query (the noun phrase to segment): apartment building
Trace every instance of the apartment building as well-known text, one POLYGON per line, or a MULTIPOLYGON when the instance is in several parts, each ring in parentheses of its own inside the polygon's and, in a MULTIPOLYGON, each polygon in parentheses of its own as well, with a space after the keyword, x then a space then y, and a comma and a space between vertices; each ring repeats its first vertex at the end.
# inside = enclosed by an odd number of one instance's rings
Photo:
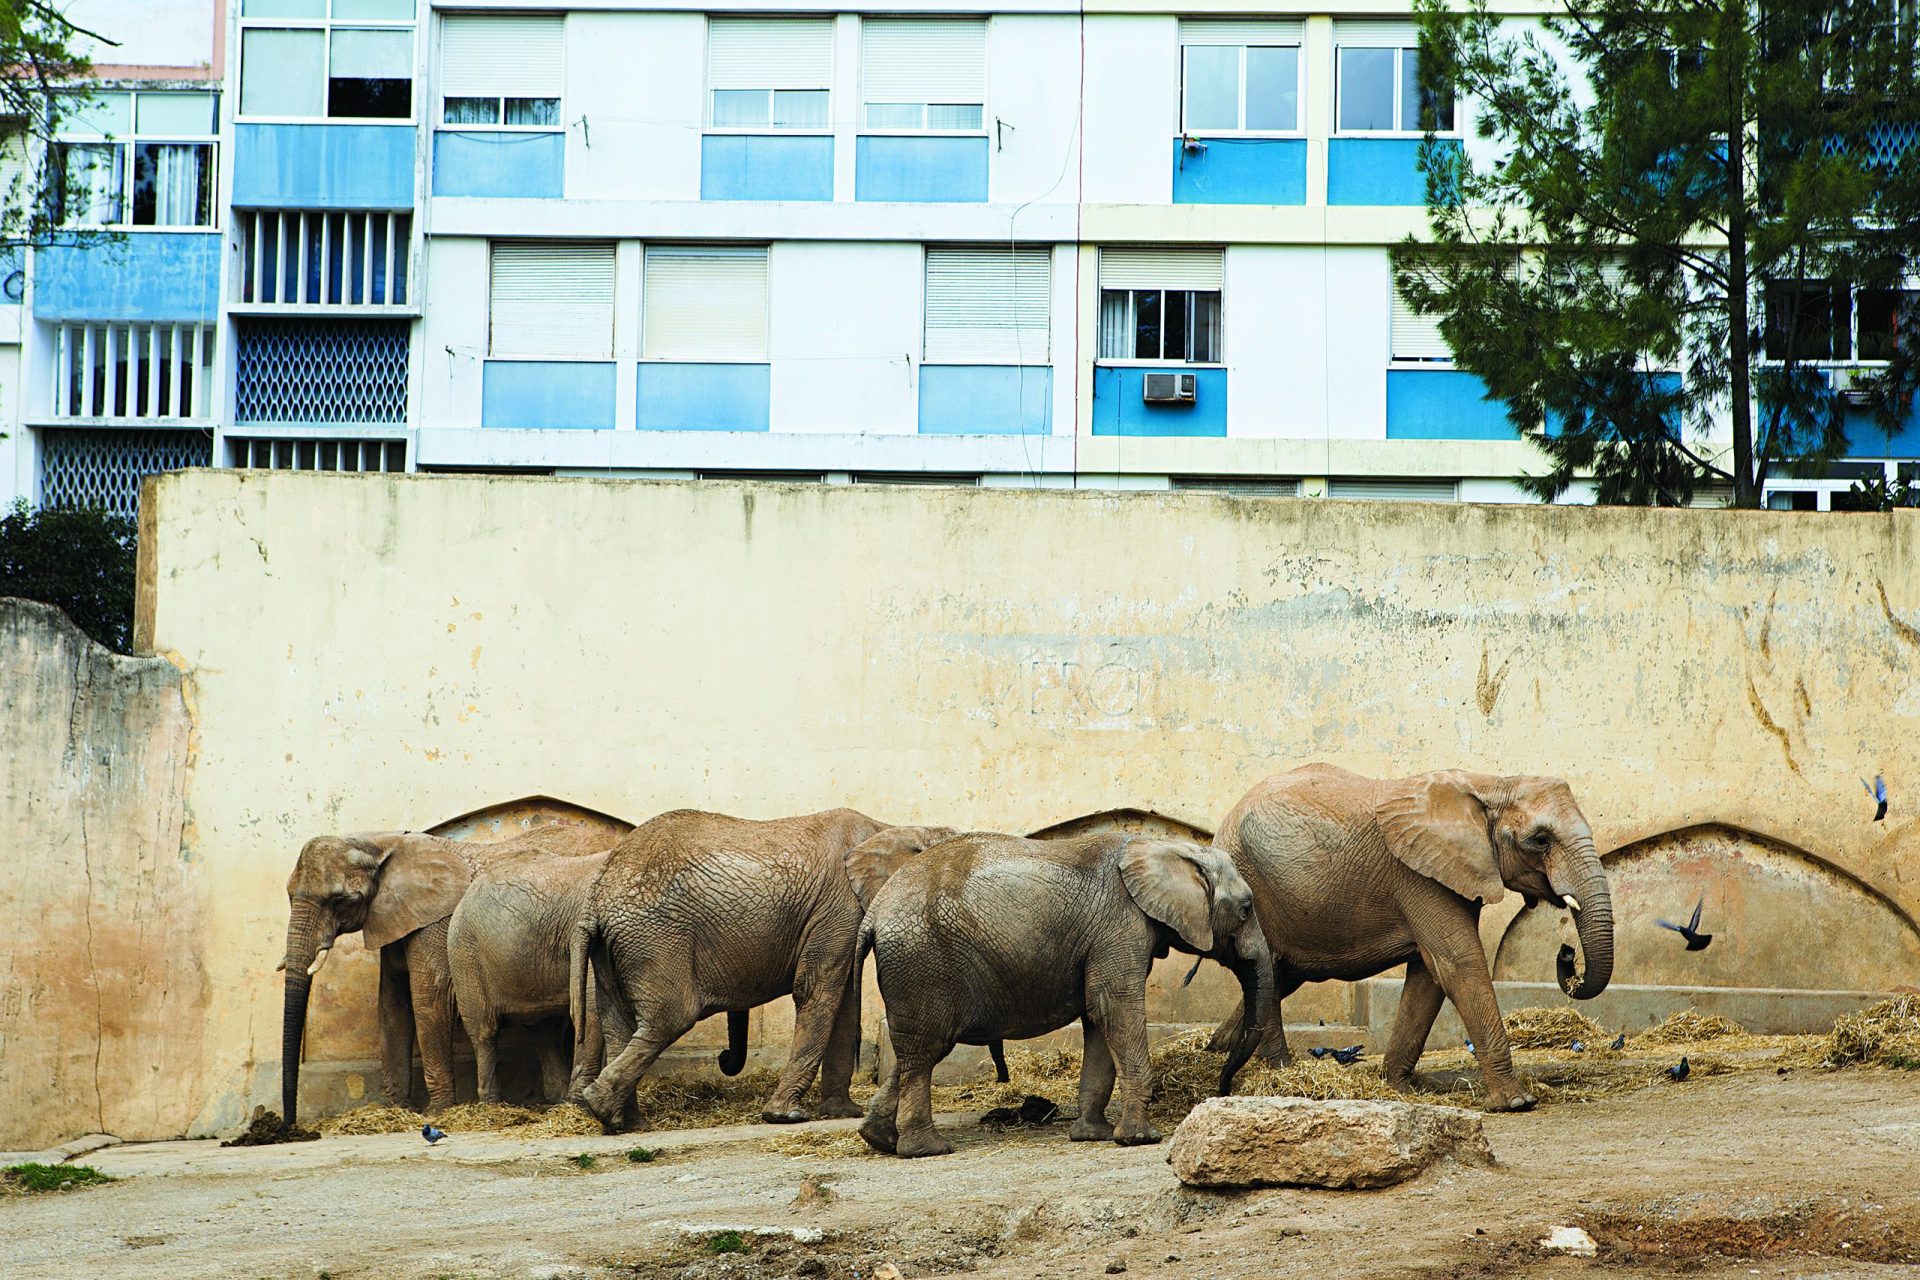
MULTIPOLYGON (((69 219, 124 232, 107 246, 40 248, 8 265, 0 298, 0 487, 37 501, 130 504, 141 473, 179 465, 956 483, 1233 490, 1311 496, 1514 502, 1540 456, 1392 287, 1387 247, 1427 228, 1416 156, 1422 107, 1439 112, 1452 145, 1474 149, 1473 102, 1421 102, 1409 7, 1395 0, 1321 0, 1302 11, 1217 0, 1159 13, 1146 3, 899 3, 872 11, 716 0, 694 9, 626 0, 89 0, 89 25, 127 37, 99 68, 101 91, 59 145, 86 188, 69 219)), ((1824 506, 1829 491, 1920 457, 1920 425, 1889 442, 1872 431, 1834 478, 1776 483, 1772 501, 1824 506)), ((1873 358, 1872 326, 1850 318, 1832 353, 1839 368, 1873 358)), ((1537 22, 1535 0, 1506 0, 1511 22, 1537 22)))

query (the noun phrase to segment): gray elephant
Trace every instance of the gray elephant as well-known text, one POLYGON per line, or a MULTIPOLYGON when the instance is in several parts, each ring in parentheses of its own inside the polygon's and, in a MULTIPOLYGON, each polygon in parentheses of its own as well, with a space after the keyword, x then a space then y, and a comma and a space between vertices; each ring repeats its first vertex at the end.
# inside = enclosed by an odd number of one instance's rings
MULTIPOLYGON (((1474 1042, 1493 1110, 1525 1110, 1535 1102, 1513 1076, 1510 1051, 1477 927, 1479 912, 1513 889, 1530 905, 1543 901, 1572 910, 1583 955, 1564 945, 1558 957, 1557 980, 1570 998, 1589 999, 1606 989, 1613 966, 1613 919, 1608 882, 1587 823, 1564 780, 1546 777, 1490 775, 1453 770, 1377 780, 1322 763, 1268 777, 1225 816, 1215 839, 1250 885, 1273 957, 1275 996, 1261 1040, 1264 1055, 1286 1061, 1281 1001, 1306 981, 1364 979, 1404 962, 1406 981, 1383 1063, 1389 1083, 1404 1091, 1413 1087, 1413 1070, 1444 997, 1452 1000, 1474 1042)), ((1238 1012, 1215 1033, 1215 1048, 1241 1043, 1238 1012)))
MULTIPOLYGON (((1150 1088, 1145 989, 1152 962, 1173 949, 1216 959, 1234 971, 1251 1008, 1262 1012, 1271 1002, 1272 963, 1254 911, 1252 891, 1223 853, 1193 843, 1110 832, 1050 842, 979 832, 939 845, 901 868, 875 896, 862 930, 861 947, 873 949, 894 1053, 893 1063, 859 1130, 871 1147, 902 1156, 944 1154, 952 1149, 931 1122, 930 1073, 957 1043, 981 1044, 1042 1035, 1081 1018, 1084 1048, 1074 1140, 1159 1141, 1147 1115, 1150 1088), (1119 1124, 1104 1118, 1118 1075, 1119 1124)), ((1222 1076, 1223 1085, 1255 1047, 1243 1036, 1222 1076)))
POLYGON ((798 817, 758 822, 698 811, 673 811, 642 824, 615 845, 572 935, 571 1004, 580 1011, 591 966, 605 1041, 605 1065, 590 1085, 577 1070, 575 1099, 611 1128, 635 1084, 657 1057, 700 1019, 725 1010, 743 1019, 747 1010, 790 993, 795 1001, 795 1025, 787 1064, 761 1115, 772 1123, 810 1119, 800 1099, 820 1071, 820 1115, 859 1115, 847 1092, 859 1046, 860 982, 854 955, 862 916, 873 895, 901 861, 956 833, 946 828, 890 827, 847 808, 798 817))
POLYGON ((589 854, 607 849, 606 834, 555 823, 511 840, 494 843, 462 842, 407 831, 316 837, 303 846, 287 885, 290 907, 285 946, 282 1082, 284 1124, 296 1122, 302 1041, 312 980, 339 937, 359 931, 363 946, 380 954, 379 1016, 384 1094, 392 1105, 410 1106, 411 1065, 417 1037, 427 1089, 428 1110, 436 1111, 454 1102, 452 1031, 453 1000, 447 948, 447 923, 475 874, 485 867, 543 854, 589 854))

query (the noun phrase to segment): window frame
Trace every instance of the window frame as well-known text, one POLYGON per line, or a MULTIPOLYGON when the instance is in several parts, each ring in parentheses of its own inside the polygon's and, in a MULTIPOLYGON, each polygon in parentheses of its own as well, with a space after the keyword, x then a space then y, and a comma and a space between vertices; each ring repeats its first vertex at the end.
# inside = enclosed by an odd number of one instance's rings
POLYGON ((1790 363, 1821 369, 1854 368, 1883 369, 1891 363, 1891 357, 1869 357, 1861 355, 1863 296, 1876 293, 1892 294, 1896 298, 1894 318, 1897 342, 1899 297, 1905 294, 1920 299, 1920 282, 1905 280, 1890 288, 1871 289, 1841 281, 1819 278, 1767 280, 1762 292, 1762 365, 1768 367, 1783 367, 1790 363), (1844 295, 1846 310, 1845 353, 1826 356, 1774 356, 1770 352, 1773 327, 1772 294, 1775 289, 1826 292, 1830 298, 1844 295))
POLYGON ((236 123, 410 124, 418 128, 421 109, 421 73, 419 38, 421 0, 414 0, 414 15, 407 19, 337 19, 332 16, 336 0, 325 0, 327 15, 319 18, 246 17, 243 0, 234 6, 242 11, 235 28, 235 63, 233 117, 236 123), (343 30, 379 30, 407 32, 412 38, 409 77, 409 110, 406 116, 333 116, 326 111, 331 65, 333 33, 336 27, 343 30), (323 35, 321 98, 322 111, 317 115, 243 114, 246 33, 251 30, 294 30, 317 31, 323 35))
POLYGON ((859 16, 861 29, 857 77, 858 124, 855 133, 866 136, 942 137, 988 137, 993 117, 987 110, 992 70, 991 14, 963 14, 953 15, 864 13, 859 16), (977 22, 981 29, 981 65, 980 102, 869 103, 866 94, 867 55, 866 28, 869 22, 885 22, 896 17, 911 20, 925 18, 945 22, 977 22), (980 113, 980 124, 972 128, 948 129, 930 127, 925 123, 932 108, 978 106, 980 113), (921 110, 921 126, 873 126, 868 119, 869 108, 876 106, 918 106, 921 110))
POLYGON ((450 17, 477 19, 524 16, 519 14, 467 13, 441 14, 439 60, 435 68, 435 96, 439 107, 432 126, 435 131, 516 134, 544 134, 563 133, 566 128, 566 65, 565 10, 557 15, 561 22, 561 64, 560 93, 551 99, 505 94, 449 94, 445 92, 445 22, 450 17), (490 98, 496 103, 496 121, 490 124, 448 122, 445 118, 447 101, 490 98), (556 121, 550 125, 511 124, 506 122, 506 103, 510 101, 548 101, 556 102, 556 121))
POLYGON ((725 135, 831 136, 834 132, 832 110, 833 89, 830 85, 815 89, 717 89, 709 83, 706 88, 706 119, 702 129, 704 133, 725 135), (774 123, 773 96, 782 92, 823 93, 827 95, 827 123, 819 126, 788 126, 774 123), (763 125, 723 125, 714 122, 714 95, 719 92, 740 93, 759 93, 767 95, 768 123, 763 125))
POLYGON ((1304 103, 1308 90, 1304 40, 1291 43, 1229 43, 1198 41, 1180 43, 1180 120, 1182 137, 1302 138, 1306 135, 1304 103), (1238 126, 1234 128, 1196 127, 1188 120, 1188 51, 1195 48, 1232 48, 1238 51, 1237 114, 1238 126), (1272 49, 1292 49, 1295 61, 1295 123, 1291 129, 1249 129, 1244 123, 1247 117, 1247 75, 1248 51, 1255 48, 1272 49))
POLYGON ((763 15, 727 11, 706 13, 702 46, 702 134, 722 136, 779 136, 784 137, 835 136, 834 110, 835 84, 839 51, 837 33, 833 31, 829 16, 828 61, 819 86, 804 88, 718 88, 713 82, 713 44, 716 19, 731 21, 752 20, 810 22, 819 21, 818 15, 807 13, 778 13, 763 15), (817 92, 826 94, 825 124, 817 126, 783 126, 774 123, 774 95, 780 92, 817 92), (767 101, 767 125, 722 125, 715 122, 715 96, 717 92, 765 93, 767 101))
MULTIPOLYGON (((1042 298, 1044 350, 1038 359, 1029 359, 1021 338, 1015 337, 1015 359, 1009 360, 972 356, 929 356, 930 315, 931 277, 934 263, 941 254, 951 252, 979 252, 983 246, 975 244, 930 242, 922 245, 920 279, 920 332, 919 361, 923 366, 938 367, 986 366, 1000 368, 1035 369, 1052 367, 1055 357, 1053 334, 1055 315, 1055 253, 1049 244, 1021 244, 1014 247, 1016 252, 1024 252, 1044 263, 1046 280, 1042 298)), ((1019 285, 1016 261, 1013 281, 1016 299, 1019 285)), ((1004 246, 984 246, 987 252, 999 252, 1004 246)), ((1013 327, 1017 335, 1023 328, 1017 325, 1013 327)))
POLYGON ((487 239, 486 344, 483 360, 528 363, 562 363, 617 364, 620 359, 620 289, 619 240, 597 238, 498 236, 487 239), (495 271, 495 255, 501 247, 528 247, 536 245, 565 245, 568 249, 611 248, 608 257, 610 295, 607 304, 606 354, 588 355, 499 346, 496 341, 497 281, 495 271))
MULTIPOLYGON (((1165 356, 1165 334, 1164 308, 1160 325, 1160 342, 1162 355, 1158 357, 1109 357, 1096 355, 1095 365, 1107 367, 1163 368, 1171 364, 1190 369, 1226 368, 1227 363, 1227 323, 1226 290, 1224 284, 1218 289, 1210 289, 1097 285, 1098 296, 1095 341, 1096 354, 1105 344, 1098 317, 1105 315, 1105 297, 1112 292, 1129 294, 1127 306, 1129 332, 1137 334, 1137 295, 1143 293, 1165 294, 1173 293, 1217 295, 1219 300, 1215 360, 1188 360, 1183 357, 1165 356)), ((1191 300, 1187 315, 1193 315, 1191 300)), ((1192 328, 1189 322, 1188 332, 1191 337, 1192 328)))
MULTIPOLYGON (((1405 59, 1410 54, 1417 54, 1417 47, 1363 41, 1342 43, 1335 41, 1332 78, 1333 96, 1332 137, 1416 138, 1425 136, 1425 130, 1397 127, 1404 110, 1405 59), (1392 114, 1397 126, 1386 129, 1344 129, 1340 125, 1343 88, 1342 68, 1345 54, 1350 51, 1383 51, 1394 53, 1392 80, 1392 114)), ((1460 94, 1454 93, 1452 119, 1448 127, 1434 129, 1435 137, 1464 138, 1460 94)))
POLYGON ((642 243, 637 334, 638 360, 641 365, 769 365, 772 360, 773 319, 771 242, 650 241, 642 243), (665 255, 677 251, 697 251, 716 249, 733 251, 733 256, 746 259, 751 251, 759 254, 763 289, 760 350, 758 356, 730 355, 647 354, 648 327, 656 320, 649 305, 648 289, 651 254, 656 251, 665 255))
POLYGON ((99 96, 125 94, 128 99, 129 132, 124 136, 72 131, 72 115, 62 122, 52 145, 56 153, 50 170, 62 186, 57 196, 63 211, 67 195, 65 148, 71 145, 111 147, 119 152, 122 173, 117 196, 119 217, 107 222, 69 222, 63 217, 59 224, 64 227, 132 232, 220 231, 220 97, 223 90, 148 89, 103 87, 96 91, 99 96), (133 222, 139 147, 147 145, 192 145, 209 147, 207 173, 207 221, 191 223, 133 222), (139 127, 139 100, 142 95, 175 96, 189 93, 206 98, 210 131, 203 135, 164 132, 142 133, 139 127))

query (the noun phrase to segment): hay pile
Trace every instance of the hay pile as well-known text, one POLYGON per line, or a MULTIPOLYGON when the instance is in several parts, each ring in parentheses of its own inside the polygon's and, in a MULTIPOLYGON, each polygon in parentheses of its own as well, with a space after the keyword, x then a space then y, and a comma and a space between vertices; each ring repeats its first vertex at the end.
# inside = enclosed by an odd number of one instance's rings
POLYGON ((1747 1033, 1739 1024, 1719 1015, 1703 1014, 1692 1007, 1674 1014, 1655 1026, 1633 1037, 1635 1043, 1641 1045, 1681 1045, 1729 1037, 1744 1037, 1747 1033))
MULTIPOLYGON (((456 1105, 432 1117, 433 1124, 449 1133, 514 1131, 515 1136, 534 1137, 582 1136, 601 1133, 599 1122, 579 1108, 564 1103, 544 1111, 509 1104, 470 1102, 456 1105)), ((418 1131, 427 1120, 423 1114, 401 1107, 369 1104, 319 1121, 320 1131, 328 1136, 389 1134, 418 1131)))
POLYGON ((760 1145, 767 1151, 793 1158, 831 1158, 879 1156, 855 1131, 825 1132, 809 1130, 800 1130, 767 1140, 760 1145))
POLYGON ((1603 1026, 1571 1007, 1530 1007, 1515 1010, 1505 1015, 1503 1021, 1510 1045, 1513 1049, 1568 1049, 1574 1041, 1584 1042, 1590 1049, 1599 1047, 1611 1040, 1603 1026))
POLYGON ((359 1136, 417 1131, 425 1121, 424 1115, 405 1108, 378 1104, 367 1104, 336 1115, 324 1118, 318 1122, 319 1131, 326 1136, 359 1136))
POLYGON ((1910 995, 1902 995, 1838 1019, 1825 1044, 1825 1059, 1830 1065, 1877 1064, 1906 1069, 1920 1069, 1920 1000, 1910 995))
POLYGON ((702 1128, 759 1122, 763 1105, 778 1084, 778 1072, 757 1068, 728 1079, 703 1072, 695 1075, 647 1077, 638 1082, 637 1095, 643 1126, 653 1130, 702 1128))

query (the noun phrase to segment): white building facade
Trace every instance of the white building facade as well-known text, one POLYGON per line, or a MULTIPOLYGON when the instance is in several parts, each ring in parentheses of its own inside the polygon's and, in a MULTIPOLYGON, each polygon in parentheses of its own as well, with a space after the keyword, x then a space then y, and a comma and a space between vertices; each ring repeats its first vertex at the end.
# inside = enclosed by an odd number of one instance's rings
MULTIPOLYGON (((783 4, 382 0, 93 0, 93 26, 176 8, 151 65, 101 67, 103 93, 69 131, 96 200, 75 214, 124 231, 114 245, 34 251, 0 298, 0 391, 11 437, 0 445, 0 486, 34 501, 100 501, 126 508, 142 471, 189 464, 415 471, 506 470, 565 474, 1228 489, 1314 496, 1523 501, 1514 479, 1545 462, 1392 288, 1387 247, 1426 230, 1412 22, 1404 4, 1323 1, 1299 12, 1241 3, 1067 5, 1047 0, 892 5, 870 11, 783 4)), ((1920 455, 1917 430, 1857 458, 1862 475, 1920 455)), ((1471 101, 1438 105, 1458 145, 1474 148, 1471 101)), ((1513 22, 1533 22, 1539 4, 1507 3, 1513 22)))

